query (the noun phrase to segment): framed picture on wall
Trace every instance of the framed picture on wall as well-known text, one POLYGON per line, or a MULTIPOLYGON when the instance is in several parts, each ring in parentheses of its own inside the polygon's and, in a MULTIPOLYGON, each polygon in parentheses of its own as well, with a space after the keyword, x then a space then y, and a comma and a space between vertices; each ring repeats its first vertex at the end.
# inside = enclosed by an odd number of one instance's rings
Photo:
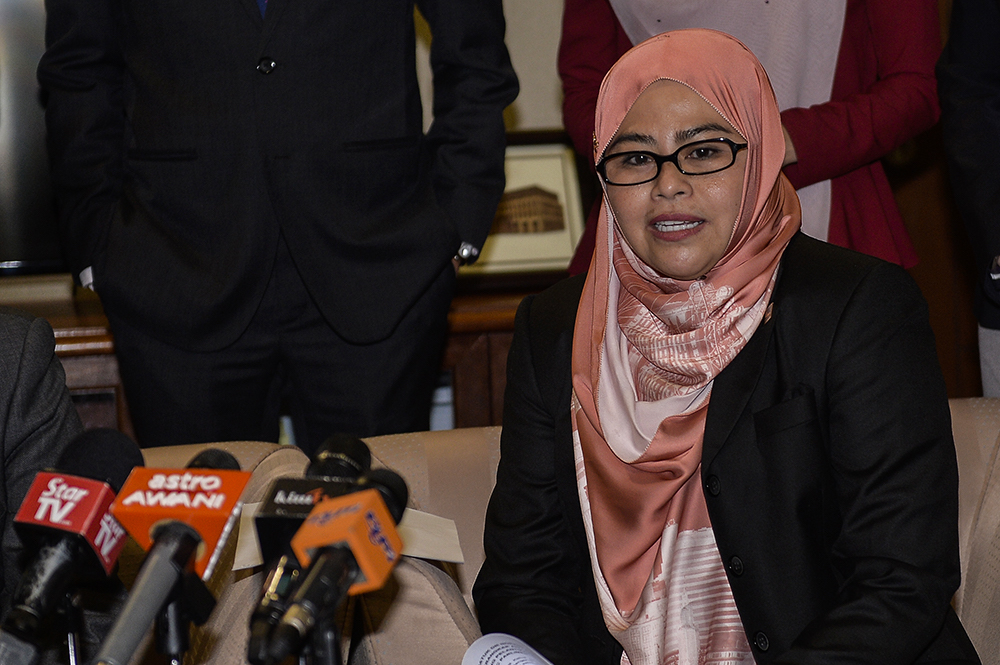
POLYGON ((583 230, 579 185, 573 150, 565 144, 545 144, 541 145, 511 145, 506 150, 506 187, 490 233, 475 264, 461 268, 460 275, 477 275, 497 273, 532 272, 566 269, 583 230))

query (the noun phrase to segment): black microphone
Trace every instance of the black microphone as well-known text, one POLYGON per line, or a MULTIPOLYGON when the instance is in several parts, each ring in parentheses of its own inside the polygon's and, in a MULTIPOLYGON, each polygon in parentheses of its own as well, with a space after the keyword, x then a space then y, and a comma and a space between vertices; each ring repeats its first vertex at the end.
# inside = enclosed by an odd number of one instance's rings
POLYGON ((288 542, 319 500, 355 491, 357 479, 370 468, 371 454, 366 444, 357 437, 346 434, 334 434, 326 439, 316 452, 301 479, 279 479, 273 482, 255 520, 264 561, 269 563, 259 602, 250 619, 250 633, 246 657, 252 665, 262 665, 266 662, 271 632, 287 608, 288 600, 300 580, 301 567, 288 542))
POLYGON ((29 551, 36 552, 26 566, 13 596, 12 608, 3 621, 0 641, 0 662, 32 662, 5 656, 17 638, 37 647, 42 623, 55 612, 65 607, 68 592, 81 581, 106 579, 111 573, 125 540, 125 531, 109 512, 110 505, 133 468, 143 464, 143 457, 136 443, 118 430, 95 429, 84 432, 70 442, 56 463, 56 470, 40 471, 25 497, 15 519, 15 527, 29 551))
POLYGON ((132 473, 112 508, 113 512, 139 544, 149 550, 122 611, 102 644, 94 663, 110 665, 127 665, 147 630, 162 609, 180 593, 185 599, 190 619, 203 624, 214 607, 214 599, 197 576, 209 577, 235 521, 240 496, 251 475, 241 471, 234 457, 224 451, 209 449, 196 456, 185 469, 142 469, 132 473))
POLYGON ((306 476, 313 477, 321 477, 333 480, 344 480, 352 482, 368 471, 371 465, 371 452, 367 445, 358 437, 344 433, 336 433, 327 438, 316 451, 306 471, 306 476))
POLYGON ((316 506, 291 541, 296 554, 304 563, 310 559, 305 577, 293 594, 289 607, 273 631, 265 665, 276 665, 290 655, 299 653, 315 627, 326 622, 348 593, 354 595, 381 588, 400 555, 402 544, 394 527, 403 514, 409 494, 405 482, 398 474, 387 469, 377 469, 364 476, 358 483, 358 492, 326 501, 316 506))

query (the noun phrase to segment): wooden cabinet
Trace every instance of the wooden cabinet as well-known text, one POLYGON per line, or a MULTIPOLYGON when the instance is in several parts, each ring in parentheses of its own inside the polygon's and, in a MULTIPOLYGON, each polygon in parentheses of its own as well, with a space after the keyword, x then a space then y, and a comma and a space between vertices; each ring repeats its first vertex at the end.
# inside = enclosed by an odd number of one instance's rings
MULTIPOLYGON (((526 294, 539 290, 521 286, 516 288, 482 291, 477 288, 461 290, 455 298, 449 316, 449 335, 444 354, 443 369, 451 373, 456 428, 501 424, 506 372, 506 357, 511 344, 514 318, 518 304, 526 294)), ((47 319, 52 325, 56 340, 56 352, 65 368, 67 385, 86 427, 113 427, 135 437, 123 391, 109 325, 98 300, 86 294, 82 298, 66 301, 16 303, 16 307, 47 319)))
POLYGON ((123 392, 111 332, 99 301, 94 297, 85 297, 69 301, 16 303, 16 307, 48 320, 54 329, 57 353, 66 372, 66 383, 86 428, 105 427, 118 429, 135 438, 123 392))
POLYGON ((516 308, 526 293, 517 292, 483 295, 460 295, 455 298, 449 316, 449 334, 442 367, 451 374, 455 427, 470 427, 502 424, 503 396, 506 383, 506 357, 511 346, 516 308))

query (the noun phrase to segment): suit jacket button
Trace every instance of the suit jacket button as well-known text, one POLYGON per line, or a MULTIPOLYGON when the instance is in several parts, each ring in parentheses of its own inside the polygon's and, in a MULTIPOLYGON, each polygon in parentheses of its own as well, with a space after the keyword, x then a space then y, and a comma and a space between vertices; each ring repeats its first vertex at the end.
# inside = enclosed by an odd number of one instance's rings
POLYGON ((721 491, 721 481, 717 476, 713 475, 708 477, 705 486, 706 491, 712 496, 718 496, 721 491))
POLYGON ((742 561, 738 556, 735 556, 730 559, 729 564, 729 570, 736 576, 741 576, 744 572, 744 565, 742 561))
POLYGON ((257 67, 257 71, 263 74, 268 74, 272 72, 277 65, 277 63, 270 58, 264 57, 259 60, 257 67))
POLYGON ((762 651, 767 651, 769 647, 769 641, 766 635, 762 632, 758 632, 755 637, 755 643, 758 648, 762 651))

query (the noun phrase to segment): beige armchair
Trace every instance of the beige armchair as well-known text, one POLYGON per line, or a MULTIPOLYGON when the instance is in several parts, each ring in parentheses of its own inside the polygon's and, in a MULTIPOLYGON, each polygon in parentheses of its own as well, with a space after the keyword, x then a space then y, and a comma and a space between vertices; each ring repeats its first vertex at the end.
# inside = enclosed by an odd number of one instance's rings
POLYGON ((1000 399, 992 398, 951 399, 952 422, 959 467, 959 532, 962 569, 962 583, 952 603, 985 665, 1000 665, 1000 460, 1000 399))
POLYGON ((465 563, 453 567, 446 566, 455 578, 469 606, 473 607, 471 588, 484 560, 483 535, 486 508, 494 486, 499 458, 500 427, 481 427, 432 432, 421 432, 377 437, 366 440, 373 454, 373 464, 392 468, 406 479, 410 493, 409 507, 455 520, 465 563))
MULTIPOLYGON (((499 427, 383 436, 368 440, 375 466, 386 466, 399 472, 407 481, 410 492, 409 507, 455 520, 466 562, 459 565, 404 558, 383 590, 365 596, 363 603, 351 602, 345 610, 344 649, 349 650, 352 636, 363 637, 353 650, 352 665, 428 662, 440 665, 459 664, 467 646, 481 634, 471 608, 471 586, 483 560, 482 532, 486 506, 493 486, 499 454, 499 427), (357 631, 353 623, 362 620, 357 631)), ((208 623, 192 631, 192 645, 185 662, 191 665, 245 665, 249 616, 259 596, 263 574, 261 569, 232 572, 236 539, 231 537, 209 586, 219 601, 208 623)), ((214 447, 233 453, 243 469, 253 474, 243 496, 245 503, 260 502, 274 478, 302 475, 309 458, 297 448, 258 442, 229 442, 144 449, 145 464, 150 467, 182 468, 201 450, 214 447)), ((134 544, 123 553, 120 566, 123 580, 133 580, 144 555, 134 544)), ((146 643, 131 663, 159 663, 146 643)))
MULTIPOLYGON (((361 618, 364 637, 350 665, 414 665, 422 663, 437 665, 459 665, 466 649, 481 634, 472 609, 471 587, 484 560, 483 529, 487 504, 494 485, 499 455, 499 426, 392 435, 368 439, 374 466, 388 466, 406 478, 410 493, 409 507, 455 520, 465 563, 457 565, 406 558, 396 568, 392 581, 382 591, 366 595, 361 603, 348 609, 348 623, 361 618)), ((353 626, 344 633, 355 633, 353 626)))

